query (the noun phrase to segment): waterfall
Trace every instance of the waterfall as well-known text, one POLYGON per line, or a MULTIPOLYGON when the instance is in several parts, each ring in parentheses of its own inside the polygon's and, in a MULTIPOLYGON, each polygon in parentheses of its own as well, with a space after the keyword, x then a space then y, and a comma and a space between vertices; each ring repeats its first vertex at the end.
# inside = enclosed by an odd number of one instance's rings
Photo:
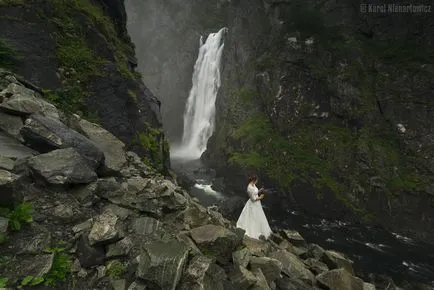
POLYGON ((175 158, 190 159, 199 159, 202 154, 206 149, 207 142, 214 130, 215 114, 215 103, 217 94, 221 84, 220 77, 220 64, 224 45, 223 40, 223 36, 227 29, 223 28, 216 33, 211 33, 204 42, 202 36, 200 39, 200 47, 198 57, 195 64, 192 79, 192 85, 186 105, 184 115, 184 128, 182 142, 179 146, 171 149, 171 156, 175 158))

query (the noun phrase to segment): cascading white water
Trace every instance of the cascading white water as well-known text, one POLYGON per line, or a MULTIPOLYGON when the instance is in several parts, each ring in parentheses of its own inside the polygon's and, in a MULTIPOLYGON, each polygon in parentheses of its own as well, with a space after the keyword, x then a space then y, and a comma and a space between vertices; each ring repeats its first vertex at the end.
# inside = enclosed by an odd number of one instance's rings
POLYGON ((211 33, 204 43, 202 36, 200 39, 200 47, 198 57, 195 64, 192 80, 192 85, 187 102, 184 114, 184 128, 182 142, 179 147, 171 149, 171 154, 172 158, 194 159, 199 159, 202 154, 206 149, 207 142, 214 130, 215 112, 215 103, 217 94, 220 87, 220 64, 224 45, 223 40, 223 36, 227 29, 223 28, 216 33, 211 33))

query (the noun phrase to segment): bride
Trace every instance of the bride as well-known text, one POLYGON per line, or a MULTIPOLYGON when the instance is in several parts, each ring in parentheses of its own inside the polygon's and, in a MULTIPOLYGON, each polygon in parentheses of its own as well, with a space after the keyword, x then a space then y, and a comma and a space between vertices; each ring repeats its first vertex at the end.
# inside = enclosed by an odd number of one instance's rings
POLYGON ((258 239, 262 235, 267 239, 272 232, 265 215, 260 201, 264 198, 264 190, 262 187, 259 191, 256 185, 258 178, 256 175, 253 175, 248 178, 249 183, 247 187, 247 192, 250 198, 245 205, 238 220, 236 225, 237 227, 245 230, 245 234, 251 238, 258 239))

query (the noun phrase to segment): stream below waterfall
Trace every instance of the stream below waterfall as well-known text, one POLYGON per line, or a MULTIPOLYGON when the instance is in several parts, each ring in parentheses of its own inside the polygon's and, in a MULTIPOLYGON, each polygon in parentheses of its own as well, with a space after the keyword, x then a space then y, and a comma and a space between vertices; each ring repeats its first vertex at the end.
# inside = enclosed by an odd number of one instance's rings
MULTIPOLYGON (((267 198, 262 203, 271 227, 276 228, 284 228, 296 230, 305 238, 308 243, 315 243, 326 249, 336 250, 344 253, 354 261, 354 267, 356 274, 369 282, 367 277, 370 273, 389 276, 399 285, 406 281, 410 283, 422 283, 434 286, 434 246, 421 243, 395 233, 389 232, 379 227, 370 227, 358 224, 353 224, 337 220, 328 220, 303 213, 280 208, 278 201, 267 198)), ((211 189, 212 175, 199 160, 189 162, 173 159, 172 167, 175 171, 187 175, 195 180, 196 184, 189 189, 190 194, 198 199, 204 206, 217 205, 224 199, 229 197, 224 194, 211 189)))

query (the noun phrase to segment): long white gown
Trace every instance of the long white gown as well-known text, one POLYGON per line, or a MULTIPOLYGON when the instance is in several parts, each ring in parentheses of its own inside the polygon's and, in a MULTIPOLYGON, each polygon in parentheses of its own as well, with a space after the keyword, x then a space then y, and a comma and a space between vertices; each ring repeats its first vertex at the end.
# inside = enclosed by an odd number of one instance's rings
POLYGON ((246 230, 245 235, 258 240, 262 234, 265 238, 268 238, 272 232, 267 219, 263 210, 260 200, 255 200, 258 196, 258 188, 254 185, 249 184, 247 188, 247 192, 250 198, 246 203, 241 213, 236 225, 237 227, 246 230))

